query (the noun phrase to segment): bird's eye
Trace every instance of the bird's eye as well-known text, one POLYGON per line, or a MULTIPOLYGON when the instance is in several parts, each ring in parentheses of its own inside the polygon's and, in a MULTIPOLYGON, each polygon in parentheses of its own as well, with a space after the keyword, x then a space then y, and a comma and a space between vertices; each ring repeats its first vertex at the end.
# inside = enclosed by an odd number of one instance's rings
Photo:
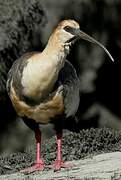
POLYGON ((69 26, 65 26, 63 29, 66 31, 71 33, 72 29, 73 28, 69 26))
POLYGON ((77 30, 77 29, 69 26, 65 26, 63 29, 67 32, 73 35, 75 35, 75 34, 77 30))

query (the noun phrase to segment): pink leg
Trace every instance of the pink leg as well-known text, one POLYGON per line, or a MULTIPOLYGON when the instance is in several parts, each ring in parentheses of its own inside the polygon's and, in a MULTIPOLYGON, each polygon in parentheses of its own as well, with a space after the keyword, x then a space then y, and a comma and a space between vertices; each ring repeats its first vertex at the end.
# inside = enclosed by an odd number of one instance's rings
POLYGON ((48 166, 50 168, 52 168, 56 170, 60 170, 62 168, 68 168, 73 166, 71 165, 66 165, 62 160, 62 131, 61 133, 57 133, 56 135, 57 139, 57 156, 56 160, 53 164, 48 166))
POLYGON ((29 167, 20 171, 21 172, 26 172, 30 173, 38 170, 43 170, 45 166, 44 163, 41 158, 40 148, 41 142, 41 133, 39 129, 38 128, 35 132, 36 146, 36 160, 35 164, 31 167, 29 167))

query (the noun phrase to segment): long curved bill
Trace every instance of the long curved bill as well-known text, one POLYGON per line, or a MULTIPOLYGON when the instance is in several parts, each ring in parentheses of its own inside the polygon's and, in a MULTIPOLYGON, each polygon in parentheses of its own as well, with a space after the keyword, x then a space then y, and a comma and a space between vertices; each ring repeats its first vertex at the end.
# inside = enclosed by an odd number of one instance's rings
POLYGON ((114 63, 114 60, 110 53, 109 52, 103 45, 93 38, 79 29, 75 31, 75 35, 82 39, 90 42, 96 44, 102 48, 107 54, 114 63))

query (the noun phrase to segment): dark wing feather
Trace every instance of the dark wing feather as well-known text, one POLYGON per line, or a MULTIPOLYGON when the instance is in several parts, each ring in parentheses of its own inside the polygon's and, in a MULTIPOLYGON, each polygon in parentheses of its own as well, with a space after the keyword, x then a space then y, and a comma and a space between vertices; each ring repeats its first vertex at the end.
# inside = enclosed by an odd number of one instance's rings
POLYGON ((59 74, 59 80, 58 78, 59 83, 63 85, 63 95, 64 99, 65 113, 66 118, 73 116, 74 116, 78 109, 80 98, 80 91, 79 80, 75 69, 72 64, 68 61, 66 59, 64 67, 61 70, 59 74))
POLYGON ((28 63, 27 60, 28 59, 35 54, 39 53, 37 52, 28 52, 30 53, 26 53, 23 55, 18 59, 14 62, 9 72, 8 71, 7 80, 6 88, 9 96, 10 94, 10 86, 12 79, 13 81, 13 83, 15 88, 17 92, 17 94, 21 95, 20 94, 20 92, 19 92, 21 89, 21 83, 22 73, 24 68, 27 64, 28 63))
POLYGON ((18 64, 19 64, 17 59, 12 66, 12 67, 9 71, 7 75, 7 82, 6 87, 9 97, 10 95, 10 85, 12 80, 13 74, 14 73, 16 72, 13 70, 17 70, 18 68, 18 64))

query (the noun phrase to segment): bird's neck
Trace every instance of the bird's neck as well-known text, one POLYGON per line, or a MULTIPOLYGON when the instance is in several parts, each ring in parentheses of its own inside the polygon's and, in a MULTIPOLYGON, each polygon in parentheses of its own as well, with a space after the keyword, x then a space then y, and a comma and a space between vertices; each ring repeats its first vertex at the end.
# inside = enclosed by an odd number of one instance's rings
POLYGON ((44 54, 49 55, 51 61, 56 61, 57 63, 60 67, 61 68, 62 68, 65 62, 66 57, 69 53, 70 49, 69 45, 66 45, 58 41, 54 40, 54 41, 50 39, 48 42, 48 43, 43 52, 44 54))

